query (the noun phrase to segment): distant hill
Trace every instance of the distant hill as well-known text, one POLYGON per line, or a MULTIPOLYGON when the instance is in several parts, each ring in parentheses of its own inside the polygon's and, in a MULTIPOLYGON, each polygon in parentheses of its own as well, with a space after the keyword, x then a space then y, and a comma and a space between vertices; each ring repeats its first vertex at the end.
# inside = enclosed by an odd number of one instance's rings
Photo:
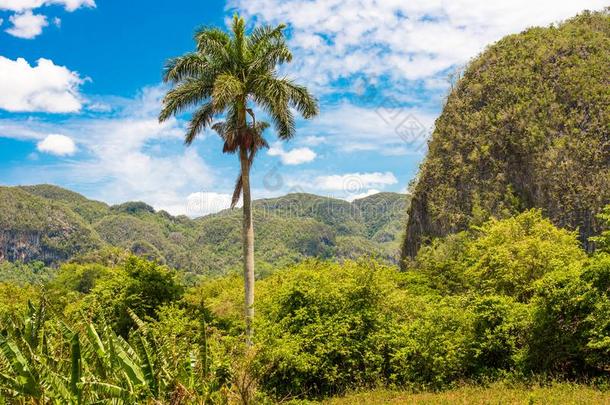
POLYGON ((83 217, 70 208, 70 206, 62 201, 46 198, 30 193, 21 188, 12 188, 0 187, 0 260, 21 261, 40 260, 48 263, 66 260, 78 253, 97 249, 105 245, 99 235, 83 217))
MULTIPOLYGON (((173 216, 163 211, 156 211, 144 202, 130 202, 113 206, 97 201, 90 200, 77 193, 53 185, 37 185, 16 187, 0 187, 0 260, 19 261, 41 261, 53 265, 111 246, 126 249, 136 254, 152 258, 184 271, 201 274, 222 274, 241 265, 241 209, 227 210, 195 219, 184 216, 173 216)), ((255 200, 254 205, 256 240, 257 271, 263 274, 277 267, 311 257, 338 259, 375 256, 382 260, 395 263, 399 260, 402 226, 407 208, 407 196, 394 193, 381 193, 351 202, 308 194, 299 193, 271 199, 255 200)))

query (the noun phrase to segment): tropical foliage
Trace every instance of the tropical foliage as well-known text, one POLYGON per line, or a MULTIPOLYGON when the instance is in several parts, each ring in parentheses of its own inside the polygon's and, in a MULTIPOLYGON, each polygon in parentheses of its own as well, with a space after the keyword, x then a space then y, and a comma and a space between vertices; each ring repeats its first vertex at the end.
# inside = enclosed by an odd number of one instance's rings
POLYGON ((411 390, 451 388, 466 381, 474 383, 498 380, 526 383, 532 379, 544 383, 546 378, 593 381, 600 387, 607 387, 610 352, 610 255, 604 252, 589 255, 579 247, 576 233, 558 229, 536 209, 504 220, 491 220, 458 235, 437 240, 407 265, 407 272, 373 260, 346 261, 342 263, 314 260, 276 270, 257 283, 257 333, 250 351, 244 347, 243 280, 239 273, 200 280, 189 288, 179 274, 162 265, 136 257, 107 255, 105 264, 71 263, 54 272, 37 264, 29 271, 45 275, 37 279, 23 269, 29 266, 15 265, 27 275, 20 283, 0 283, 0 393, 6 398, 67 403, 106 401, 133 403, 152 401, 175 403, 240 401, 244 403, 333 396, 355 389, 386 387, 411 390))
POLYGON ((170 401, 175 404, 183 403, 196 396, 205 402, 223 397, 217 388, 218 380, 211 374, 209 350, 203 332, 201 343, 181 352, 173 343, 168 335, 158 335, 132 311, 127 310, 137 327, 130 335, 129 342, 118 335, 109 327, 104 325, 97 327, 91 323, 82 324, 71 330, 64 322, 47 323, 47 309, 43 300, 37 308, 30 303, 25 317, 12 319, 8 324, 4 335, 0 335, 0 350, 2 354, 0 366, 0 392, 4 398, 31 399, 46 403, 82 404, 87 403, 138 403, 143 400, 170 401))

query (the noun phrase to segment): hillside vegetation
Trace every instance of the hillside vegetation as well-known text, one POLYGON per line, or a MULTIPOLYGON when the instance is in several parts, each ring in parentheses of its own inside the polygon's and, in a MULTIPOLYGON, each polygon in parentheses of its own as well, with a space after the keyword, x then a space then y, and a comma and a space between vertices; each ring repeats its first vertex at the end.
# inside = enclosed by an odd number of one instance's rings
POLYGON ((21 261, 30 261, 33 257, 48 263, 58 261, 66 260, 78 253, 100 248, 103 243, 99 236, 81 216, 77 214, 64 204, 28 193, 24 189, 0 187, 0 260, 21 261))
MULTIPOLYGON (((245 346, 243 281, 239 273, 201 278, 195 285, 186 285, 183 272, 115 250, 102 261, 64 264, 58 269, 48 269, 40 264, 0 264, 0 381, 0 397, 51 403, 110 403, 225 403, 268 404, 293 400, 319 401, 334 397, 329 403, 507 403, 603 403, 610 399, 610 250, 603 248, 591 256, 580 247, 576 233, 555 227, 538 209, 502 220, 493 219, 459 234, 440 239, 422 249, 405 271, 373 260, 335 262, 311 259, 295 265, 280 266, 257 282, 254 347, 245 346), (371 388, 375 391, 349 394, 371 388)), ((610 235, 606 232, 602 246, 609 246, 610 235)), ((610 215, 599 220, 610 226, 610 215)))
POLYGON ((600 230, 595 216, 610 199, 610 35, 610 13, 606 12, 584 13, 555 27, 530 29, 520 34, 506 36, 471 62, 449 96, 441 116, 437 119, 428 154, 422 165, 410 208, 403 256, 414 257, 421 245, 433 238, 466 229, 470 223, 479 223, 490 215, 503 217, 528 208, 539 207, 558 226, 579 230, 581 242, 591 250, 588 238, 600 230))
MULTIPOLYGON (((129 202, 113 206, 90 200, 77 193, 50 185, 0 188, 0 225, 2 242, 0 249, 3 258, 13 261, 19 260, 27 262, 39 260, 47 264, 55 264, 108 247, 120 247, 140 256, 155 260, 188 272, 200 274, 222 274, 239 267, 241 262, 241 215, 239 209, 229 210, 195 219, 182 216, 173 216, 141 202, 129 202)), ((359 257, 363 255, 375 256, 390 263, 396 263, 399 257, 399 247, 407 200, 403 194, 381 193, 350 203, 345 201, 306 194, 293 194, 278 198, 254 201, 255 223, 258 236, 256 258, 259 264, 259 273, 264 274, 276 267, 295 263, 309 257, 342 259, 359 257)))

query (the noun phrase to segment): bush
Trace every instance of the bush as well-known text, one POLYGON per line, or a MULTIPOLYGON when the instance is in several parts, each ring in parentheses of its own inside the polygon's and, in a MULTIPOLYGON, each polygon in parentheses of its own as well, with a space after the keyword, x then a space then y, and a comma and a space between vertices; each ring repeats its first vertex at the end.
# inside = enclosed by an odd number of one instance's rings
POLYGON ((497 374, 502 371, 508 371, 515 370, 520 363, 520 358, 527 339, 527 332, 531 326, 531 318, 530 309, 528 305, 517 302, 511 297, 492 295, 474 297, 470 308, 473 313, 473 335, 471 344, 472 356, 472 373, 476 376, 484 376, 497 374))
POLYGON ((610 256, 604 254, 593 257, 584 269, 578 268, 550 273, 536 284, 536 294, 532 301, 534 306, 533 326, 529 339, 528 367, 534 371, 547 371, 572 376, 598 373, 608 367, 610 350, 610 324, 609 317, 610 299, 609 294, 610 282, 610 256))
POLYGON ((576 234, 556 227, 537 210, 530 210, 511 218, 501 220, 493 219, 477 227, 473 227, 468 231, 436 240, 429 246, 422 248, 410 269, 422 272, 428 276, 436 288, 445 293, 463 293, 470 290, 479 294, 498 294, 510 296, 522 302, 527 302, 533 293, 533 283, 548 273, 583 264, 587 256, 579 246, 576 234))
POLYGON ((595 243, 597 249, 602 252, 610 253, 610 204, 604 208, 604 209, 597 217, 600 222, 605 229, 601 233, 599 236, 590 239, 595 243))
POLYGON ((259 363, 265 387, 276 396, 299 395, 317 396, 338 393, 351 386, 375 383, 384 376, 384 369, 387 359, 379 346, 379 334, 387 332, 392 325, 391 319, 409 311, 404 305, 405 292, 399 288, 403 276, 394 269, 373 263, 366 264, 347 261, 343 265, 318 262, 308 262, 278 273, 259 283, 258 320, 256 327, 256 339, 261 348, 259 363))
POLYGON ((562 270, 583 262, 587 256, 580 247, 576 234, 556 227, 548 220, 543 218, 540 210, 531 210, 505 220, 492 220, 474 230, 476 237, 466 250, 465 263, 469 280, 478 291, 509 295, 526 302, 532 295, 532 283, 546 274, 558 270, 562 270))
POLYGON ((420 249, 414 262, 410 264, 408 269, 425 275, 430 281, 432 286, 436 289, 446 294, 457 294, 466 292, 469 288, 465 273, 465 251, 472 236, 465 231, 442 238, 437 238, 429 245, 425 246, 420 249))
POLYGON ((393 385, 432 389, 441 388, 456 380, 467 376, 469 360, 471 356, 470 345, 473 339, 472 314, 467 308, 467 301, 461 297, 447 297, 437 302, 437 297, 430 296, 427 300, 411 301, 406 305, 416 305, 419 310, 416 316, 395 323, 377 336, 376 346, 388 352, 385 359, 387 366, 386 372, 388 379, 393 385))
POLYGON ((118 334, 125 336, 133 326, 133 322, 127 311, 129 307, 138 317, 156 319, 156 312, 162 305, 177 300, 182 296, 183 290, 178 281, 176 272, 156 263, 132 256, 120 267, 106 269, 105 277, 98 279, 93 288, 73 310, 79 312, 84 309, 94 318, 101 316, 111 323, 118 334))

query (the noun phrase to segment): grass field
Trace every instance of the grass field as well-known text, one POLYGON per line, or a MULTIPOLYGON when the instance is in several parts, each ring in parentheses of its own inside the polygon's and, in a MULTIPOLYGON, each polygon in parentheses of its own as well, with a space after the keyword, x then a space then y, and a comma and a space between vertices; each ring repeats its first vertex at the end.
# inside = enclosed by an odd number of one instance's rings
POLYGON ((326 405, 349 405, 411 404, 523 404, 610 404, 610 391, 602 391, 583 385, 563 383, 558 383, 550 386, 520 387, 520 388, 497 384, 485 387, 468 386, 452 390, 436 393, 414 393, 380 390, 349 394, 343 397, 335 398, 322 402, 326 405))

